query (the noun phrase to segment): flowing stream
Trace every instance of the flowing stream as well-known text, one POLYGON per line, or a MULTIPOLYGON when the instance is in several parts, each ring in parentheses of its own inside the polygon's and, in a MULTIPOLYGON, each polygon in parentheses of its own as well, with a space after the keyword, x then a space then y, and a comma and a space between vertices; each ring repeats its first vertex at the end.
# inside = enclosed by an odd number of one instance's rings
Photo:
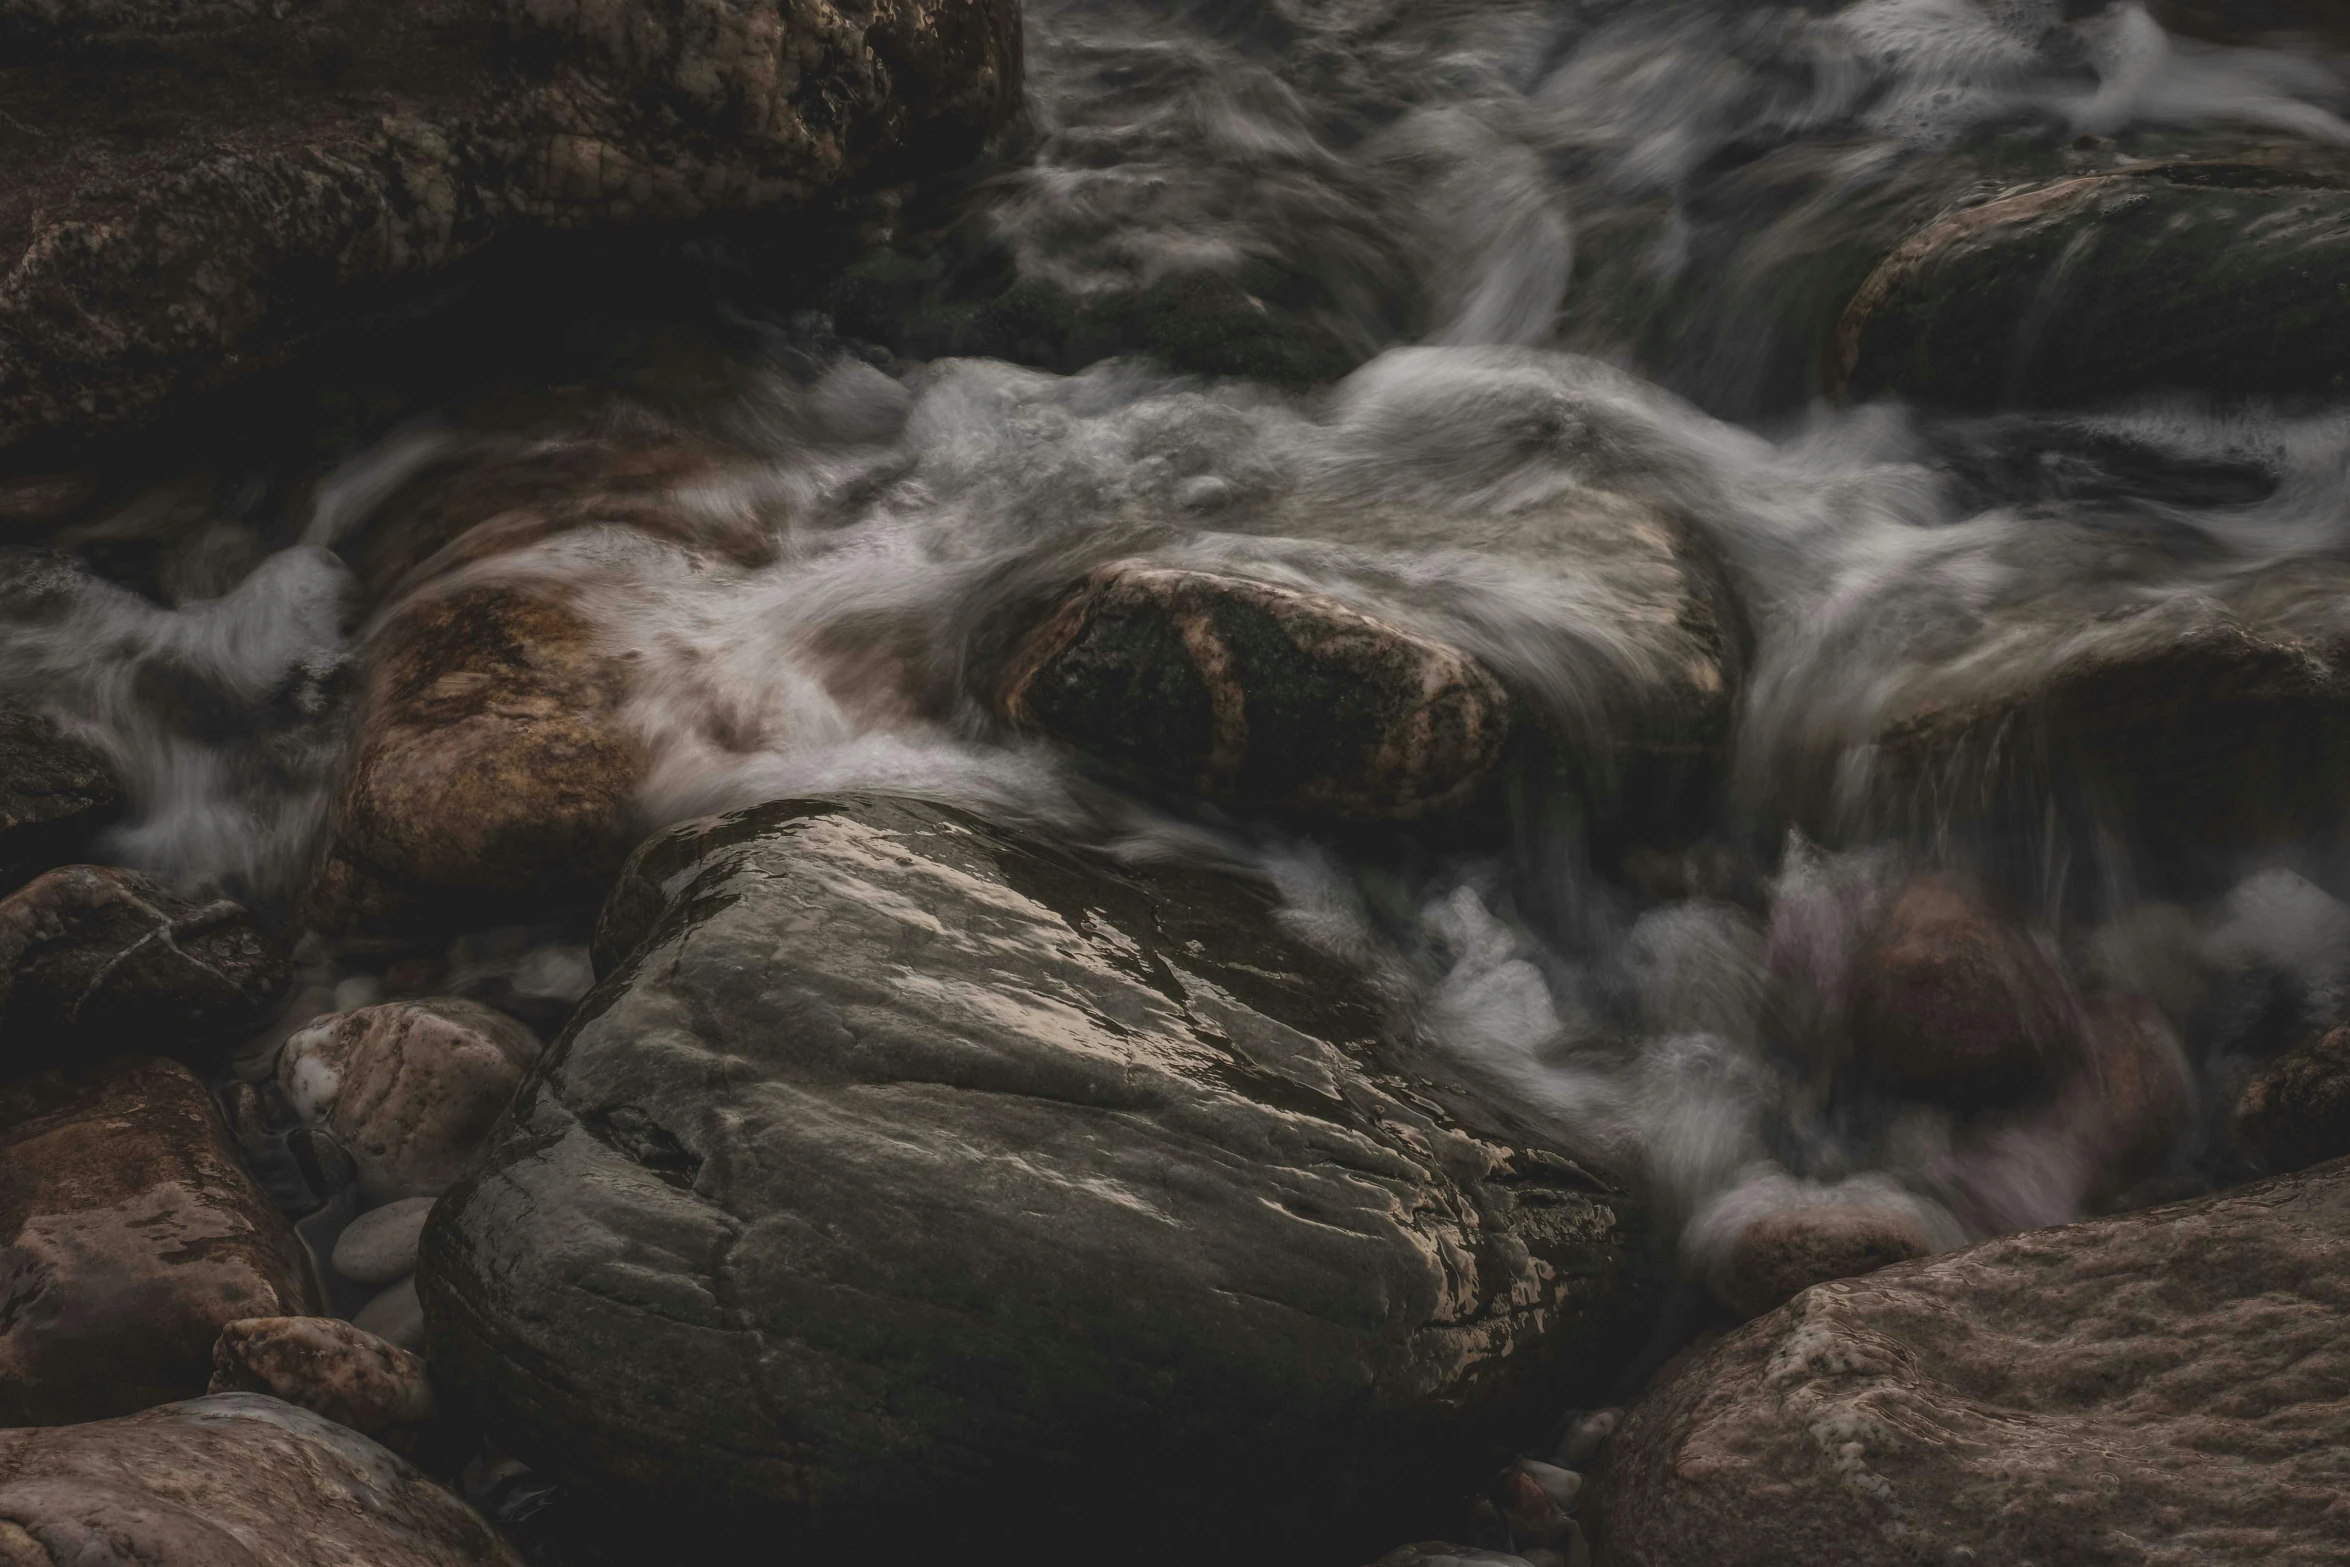
MULTIPOLYGON (((1899 1209, 1937 1246, 2074 1217, 2103 1203, 2075 1105, 1984 1117, 1824 1084, 1785 997, 1833 993, 1849 946, 1919 866, 1960 867, 2003 888, 2054 955, 2067 1005, 2109 990, 2147 997, 2197 1073, 2205 1122, 2262 1034, 2325 1019, 2350 984, 2350 867, 2327 826, 2151 846, 2082 804, 2059 755, 2015 763, 1996 811, 1965 816, 1885 756, 1887 716, 2016 690, 2104 635, 2189 634, 2249 600, 2288 624, 2327 626, 2350 529, 2350 403, 2212 403, 2167 395, 2075 412, 1940 413, 1821 397, 1815 357, 1843 272, 1964 155, 2012 145, 2048 166, 2111 137, 2285 137, 2350 144, 2350 71, 2329 57, 2174 39, 2134 4, 2082 16, 2023 0, 1869 0, 1841 11, 1533 0, 1028 0, 1031 137, 961 211, 1019 278, 1083 303, 1195 277, 1243 282, 1275 380, 1201 376, 1122 356, 1074 371, 880 349, 789 311, 759 324, 776 350, 685 410, 615 404, 561 432, 470 423, 464 404, 402 424, 306 488, 297 538, 244 526, 224 483, 168 582, 132 587, 58 567, 20 577, 0 605, 0 680, 108 748, 136 802, 103 851, 150 873, 284 907, 316 846, 347 746, 357 648, 409 589, 362 591, 353 562, 387 498, 420 472, 706 434, 740 455, 670 486, 676 536, 591 524, 437 574, 425 588, 522 579, 568 595, 635 671, 626 718, 651 759, 641 799, 648 826, 801 792, 866 786, 927 792, 1135 855, 1223 859, 1271 875, 1302 932, 1357 957, 1445 1042, 1654 1187, 1694 1273, 1754 1213, 1848 1199, 1899 1209), (1729 762, 1694 836, 1632 861, 1537 811, 1497 842, 1409 830, 1336 834, 1150 804, 995 722, 963 676, 998 618, 1041 584, 1137 555, 1321 590, 1474 652, 1572 741, 1595 741, 1610 691, 1659 677, 1619 598, 1581 576, 1528 568, 1543 519, 1596 512, 1671 520, 1737 605, 1729 762)), ((458 933, 514 990, 567 1000, 585 986, 576 933, 458 933)), ((2215 1178, 2208 1125, 2181 1129, 2130 1200, 2195 1190, 2215 1178)), ((313 993, 347 1003, 370 994, 366 955, 306 948, 313 993)), ((104 526, 131 538, 174 501, 163 493, 104 526)))

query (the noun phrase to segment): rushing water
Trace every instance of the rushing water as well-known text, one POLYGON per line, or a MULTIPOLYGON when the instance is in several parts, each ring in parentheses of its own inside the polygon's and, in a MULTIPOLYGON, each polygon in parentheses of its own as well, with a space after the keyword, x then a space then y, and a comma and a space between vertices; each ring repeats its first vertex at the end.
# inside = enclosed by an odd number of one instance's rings
MULTIPOLYGON (((1366 364, 1307 390, 1181 377, 1129 360, 1064 375, 975 357, 914 363, 775 324, 797 346, 702 406, 514 434, 450 416, 408 424, 318 482, 298 541, 272 540, 221 504, 190 520, 165 495, 90 532, 103 542, 168 523, 189 541, 144 593, 57 566, 19 580, 0 607, 0 677, 114 753, 138 806, 105 851, 155 873, 282 904, 320 832, 346 741, 355 652, 392 603, 363 601, 347 559, 402 482, 434 465, 524 463, 554 444, 662 440, 679 424, 748 454, 679 482, 668 502, 683 538, 583 526, 439 580, 523 579, 572 597, 639 671, 627 716, 654 759, 642 800, 649 824, 846 785, 922 790, 1142 854, 1225 858, 1271 874, 1311 937, 1362 958, 1448 1043, 1657 1189, 1696 1269, 1753 1213, 1843 1199, 1900 1209, 1937 1244, 2076 1216, 2097 1194, 2065 1107, 1982 1124, 1917 1104, 1836 1102, 1787 1050, 1787 991, 1825 993, 1884 892, 1920 863, 1974 859, 2043 922, 2071 987, 2142 992, 2223 1091, 2272 992, 2306 1023, 2350 996, 2350 883, 2326 833, 2173 866, 2057 810, 2062 776, 1972 837, 1895 799, 1875 743, 1888 714, 2012 688, 2102 635, 2187 634, 2253 594, 2294 624, 2332 624, 2327 562, 2350 548, 2350 407, 2212 406, 2176 398, 2078 413, 1946 417, 1818 400, 1813 356, 1851 280, 1820 258, 1880 251, 1886 215, 1913 212, 1960 146, 1998 131, 2059 157, 2076 139, 2197 129, 2347 142, 2345 72, 2328 58, 2173 40, 2133 4, 2072 20, 2053 4, 1871 0, 1832 15, 1744 6, 1272 0, 1122 5, 1029 0, 1032 146, 972 199, 1021 275, 1084 299, 1194 273, 1274 279, 1265 324, 1366 364), (1417 851, 1145 806, 1000 729, 962 677, 992 618, 1037 586, 1136 553, 1317 587, 1470 648, 1572 735, 1612 684, 1651 676, 1605 592, 1486 546, 1559 509, 1602 506, 1673 519, 1729 578, 1749 642, 1720 812, 1677 887, 1636 889, 1569 831, 1417 851)), ((576 994, 576 949, 503 937, 473 945, 520 995, 576 994)), ((315 951, 313 1007, 372 994, 353 965, 315 951)), ((2191 1189, 2207 1144, 2180 1135, 2162 1189, 2191 1189)))

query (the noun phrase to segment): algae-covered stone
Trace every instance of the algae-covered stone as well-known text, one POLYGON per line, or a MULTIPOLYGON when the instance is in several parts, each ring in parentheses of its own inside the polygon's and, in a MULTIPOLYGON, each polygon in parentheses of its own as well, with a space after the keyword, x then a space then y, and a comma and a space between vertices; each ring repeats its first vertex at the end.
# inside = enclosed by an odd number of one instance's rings
POLYGON ((479 1165, 434 1210, 419 1273, 436 1388, 522 1458, 614 1493, 659 1494, 665 1508, 764 1505, 775 1529, 839 1539, 950 1539, 963 1551, 1152 1522, 1130 1555, 1162 1556, 1203 1540, 1372 1553, 1524 1429, 1539 1429, 1585 1378, 1610 1379, 1640 1210, 1385 1018, 1357 975, 1289 938, 1252 885, 1198 870, 1122 870, 935 804, 856 797, 779 803, 671 830, 640 849, 607 908, 598 947, 609 972, 479 1165))

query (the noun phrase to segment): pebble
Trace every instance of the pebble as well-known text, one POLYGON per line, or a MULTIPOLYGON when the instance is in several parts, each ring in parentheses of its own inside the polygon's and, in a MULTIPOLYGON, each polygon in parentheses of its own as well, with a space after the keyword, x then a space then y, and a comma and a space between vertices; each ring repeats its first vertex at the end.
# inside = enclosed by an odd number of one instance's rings
POLYGON ((424 1321, 414 1276, 410 1276, 371 1299, 352 1319, 353 1325, 399 1348, 415 1352, 422 1352, 424 1339, 424 1321))
POLYGON ((335 1241, 330 1261, 335 1271, 346 1279, 363 1284, 390 1284, 415 1271, 422 1229, 435 1203, 432 1197, 415 1197, 397 1200, 359 1215, 335 1241))

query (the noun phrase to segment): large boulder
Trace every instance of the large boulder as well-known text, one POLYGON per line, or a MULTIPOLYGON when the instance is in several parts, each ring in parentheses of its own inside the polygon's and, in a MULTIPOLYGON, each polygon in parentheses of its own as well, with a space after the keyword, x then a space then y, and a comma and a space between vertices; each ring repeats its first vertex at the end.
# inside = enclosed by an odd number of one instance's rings
POLYGON ((640 835, 634 796, 647 764, 640 745, 620 721, 628 686, 625 662, 599 646, 593 625, 566 604, 510 586, 484 585, 427 593, 402 608, 371 644, 369 682, 358 742, 302 913, 311 927, 340 936, 391 936, 538 918, 599 900, 640 835))
POLYGON ((287 954, 243 906, 223 899, 193 901, 120 868, 76 865, 49 872, 0 901, 0 1069, 22 1070, 72 1055, 88 1056, 118 1049, 179 1052, 210 1045, 259 1025, 285 988, 290 972, 287 954))
POLYGON ((0 451, 88 436, 150 411, 174 392, 198 392, 281 361, 339 314, 522 234, 700 218, 804 204, 883 164, 908 169, 968 158, 1020 102, 1020 24, 1010 0, 891 0, 850 14, 801 0, 751 0, 698 8, 667 0, 582 5, 534 0, 438 0, 398 8, 9 0, 0 5, 0 149, 0 451))
POLYGON ((1834 369, 1854 396, 1896 395, 1965 406, 2077 404, 2164 387, 2270 395, 2335 391, 2350 344, 2350 310, 2333 283, 2350 251, 2350 165, 2298 154, 2261 161, 2168 162, 2073 177, 1963 208, 1920 231, 1885 259, 1851 299, 1831 349, 1834 369))
POLYGON ((511 1451, 610 1495, 660 1496, 663 1507, 756 1508, 782 1533, 839 1539, 1057 1541, 1073 1551, 1115 1529, 1124 1554, 1155 1559, 1206 1539, 1372 1549, 1514 1435, 1538 1430, 1581 1377, 1609 1378, 1641 1211, 1517 1118, 1508 1100, 1425 1054, 1368 999, 1363 978, 1288 936, 1253 885, 1203 871, 1119 869, 931 803, 852 797, 784 802, 675 828, 640 849, 607 907, 597 943, 606 975, 478 1165, 434 1209, 419 1268, 437 1389, 511 1451))
POLYGON ((520 1567, 520 1559, 462 1502, 385 1448, 317 1414, 263 1395, 231 1392, 172 1404, 120 1419, 63 1428, 0 1431, 0 1550, 13 1567, 349 1567, 520 1567))
POLYGON ((31 710, 0 699, 0 896, 36 875, 77 858, 88 839, 119 816, 125 802, 121 783, 109 759, 92 745, 64 733, 55 722, 31 710))
POLYGON ((24 1425, 104 1418, 205 1391, 214 1342, 226 1323, 249 1317, 303 1314, 316 1308, 315 1283, 301 1243, 243 1172, 209 1096, 184 1067, 158 1059, 130 1059, 82 1076, 34 1078, 0 1092, 0 1424, 24 1425))
POLYGON ((1460 651, 1320 595, 1272 584, 1127 560, 1100 568, 1039 627, 1016 654, 1001 700, 1014 724, 1047 733, 1168 789, 1225 803, 1323 814, 1343 820, 1409 819, 1464 804, 1493 771, 1509 735, 1510 699, 1490 672, 1460 651))
POLYGON ((1665 1372, 1615 1434, 1599 1492, 1604 1557, 1625 1567, 1876 1564, 1886 1562, 2312 1563, 2341 1561, 2350 1402, 2350 1165, 2338 1164, 2214 1197, 2000 1241, 1812 1289, 1665 1372))

